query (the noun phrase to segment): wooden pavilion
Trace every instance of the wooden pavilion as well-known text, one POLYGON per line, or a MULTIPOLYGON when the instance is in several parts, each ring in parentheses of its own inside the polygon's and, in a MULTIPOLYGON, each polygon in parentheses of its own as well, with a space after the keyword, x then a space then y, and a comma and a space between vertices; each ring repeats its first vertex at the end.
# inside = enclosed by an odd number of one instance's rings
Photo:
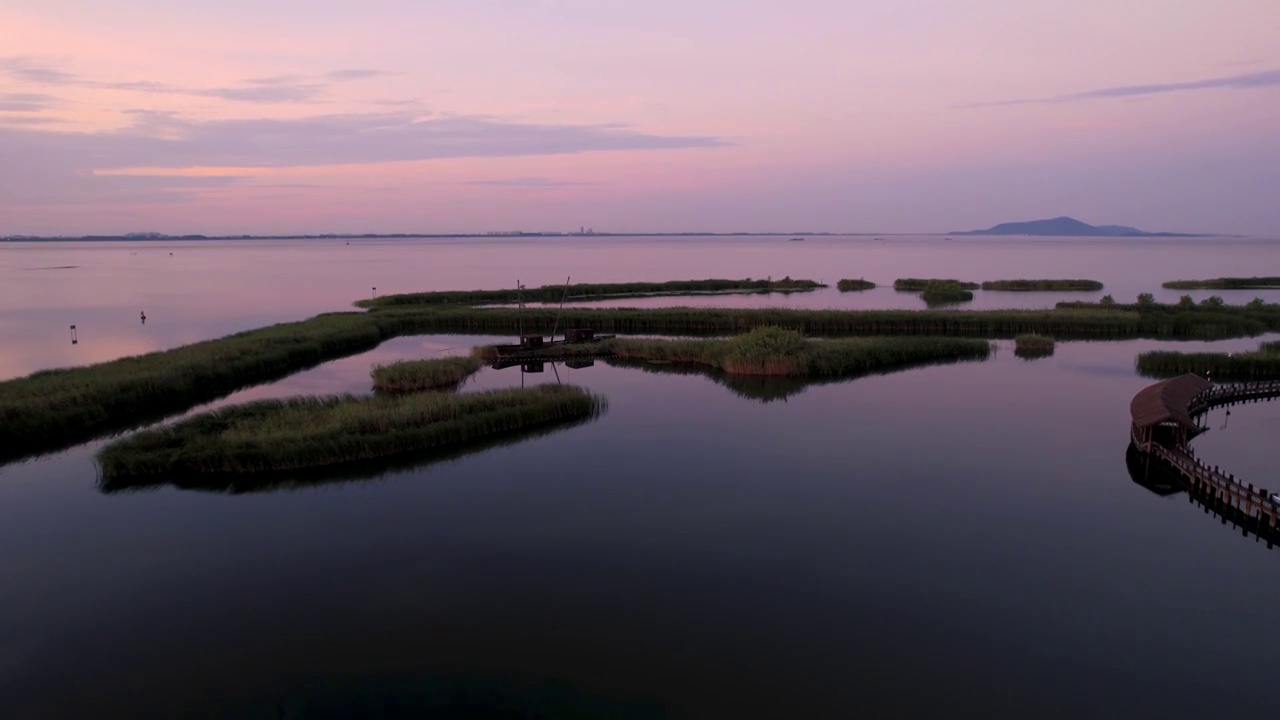
POLYGON ((1150 453, 1154 443, 1169 445, 1183 445, 1201 431, 1191 414, 1190 407, 1198 395, 1212 387, 1212 383, 1197 375, 1189 373, 1148 386, 1133 397, 1131 404, 1131 434, 1134 446, 1143 452, 1150 453))

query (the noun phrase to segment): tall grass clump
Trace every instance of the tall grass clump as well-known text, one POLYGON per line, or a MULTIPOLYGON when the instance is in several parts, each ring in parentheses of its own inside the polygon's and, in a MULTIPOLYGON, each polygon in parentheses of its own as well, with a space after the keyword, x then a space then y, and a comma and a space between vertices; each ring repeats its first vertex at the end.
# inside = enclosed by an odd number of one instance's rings
POLYGON ((1082 279, 1017 279, 1009 280, 986 281, 982 283, 981 290, 988 291, 1030 292, 1043 291, 1095 291, 1102 290, 1104 286, 1100 281, 1082 279))
POLYGON ((980 288, 980 284, 975 282, 962 281, 954 279, 949 279, 935 278, 931 279, 917 278, 901 278, 894 281, 894 289, 899 291, 910 292, 918 292, 926 290, 931 283, 953 283, 960 286, 961 289, 968 290, 975 290, 980 288))
POLYGON ((1051 337, 1035 334, 1023 334, 1015 337, 1015 355, 1029 359, 1051 356, 1055 349, 1055 340, 1051 337))
POLYGON ((876 283, 862 279, 840 279, 837 284, 837 289, 841 292, 863 291, 877 288, 876 283))
POLYGON ((935 305, 967 302, 973 300, 973 294, 960 283, 952 280, 935 280, 929 282, 922 292, 921 296, 928 305, 935 305))
POLYGON ((1172 377, 1187 373, 1193 373, 1216 380, 1259 380, 1280 378, 1280 342, 1262 343, 1257 351, 1230 353, 1188 353, 1173 351, 1153 351, 1142 353, 1136 358, 1135 365, 1140 374, 1155 378, 1172 377))
POLYGON ((1176 280, 1163 283, 1163 287, 1169 289, 1189 290, 1194 289, 1247 289, 1280 288, 1280 277, 1251 277, 1247 278, 1235 277, 1220 278, 1201 280, 1176 280))
POLYGON ((558 303, 563 299, 570 301, 584 301, 662 295, 733 293, 804 292, 826 287, 821 283, 804 279, 793 279, 788 276, 779 280, 765 279, 708 279, 683 281, 592 284, 548 285, 536 288, 462 291, 440 291, 390 295, 356 301, 355 305, 365 308, 380 308, 431 305, 491 305, 512 304, 522 301, 532 303, 558 303))
POLYGON ((481 368, 481 360, 468 356, 397 362, 387 365, 375 365, 371 372, 374 390, 378 392, 393 393, 408 393, 457 387, 461 382, 481 368))
POLYGON ((589 417, 603 410, 604 400, 575 386, 549 386, 468 394, 424 393, 386 397, 331 396, 258 401, 202 414, 173 425, 146 430, 108 445, 97 454, 101 483, 111 485, 134 481, 140 484, 186 476, 231 476, 281 473, 363 462, 449 447, 526 428, 589 417))

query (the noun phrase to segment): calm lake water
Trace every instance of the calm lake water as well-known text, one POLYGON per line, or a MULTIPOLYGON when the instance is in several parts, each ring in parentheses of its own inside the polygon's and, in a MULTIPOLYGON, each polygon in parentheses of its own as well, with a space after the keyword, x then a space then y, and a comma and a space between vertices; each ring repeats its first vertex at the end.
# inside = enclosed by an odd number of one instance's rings
MULTIPOLYGON (((1251 349, 1256 338, 1210 343, 1068 342, 1049 359, 1023 362, 1003 340, 992 359, 797 388, 722 383, 709 376, 610 367, 484 370, 463 391, 547 382, 580 384, 609 398, 608 413, 590 423, 416 467, 244 494, 173 488, 121 493, 100 491, 92 458, 102 441, 0 470, 0 717, 279 718, 420 717, 428 706, 531 707, 554 717, 805 717, 991 715, 1029 717, 1270 716, 1280 707, 1273 676, 1280 611, 1280 553, 1187 501, 1148 489, 1126 467, 1128 399, 1149 382, 1132 372, 1134 355, 1150 348, 1251 349)), ((0 378, 149 351, 332 310, 372 293, 546 284, 715 277, 863 277, 887 284, 901 276, 1094 278, 1125 300, 1175 278, 1280 274, 1280 240, 813 239, 568 239, 0 244, 0 378)), ((368 392, 372 363, 467 352, 482 336, 406 337, 212 404, 309 393, 368 392)), ((1258 484, 1280 486, 1274 443, 1280 428, 1280 402, 1214 411, 1198 454, 1258 484)), ((699 304, 819 307, 918 307, 919 298, 886 290, 843 295, 832 290, 808 295, 698 298, 699 304)), ((979 293, 971 307, 1050 307, 1060 295, 979 293)), ((1243 293, 1276 302, 1280 291, 1243 293)))

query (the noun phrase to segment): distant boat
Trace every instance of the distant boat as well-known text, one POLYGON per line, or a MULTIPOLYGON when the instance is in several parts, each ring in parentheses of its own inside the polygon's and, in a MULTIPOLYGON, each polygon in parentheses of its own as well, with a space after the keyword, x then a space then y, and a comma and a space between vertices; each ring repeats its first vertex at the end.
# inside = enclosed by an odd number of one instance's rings
POLYGON ((794 238, 790 238, 789 242, 802 242, 806 239, 802 237, 792 237, 794 238))

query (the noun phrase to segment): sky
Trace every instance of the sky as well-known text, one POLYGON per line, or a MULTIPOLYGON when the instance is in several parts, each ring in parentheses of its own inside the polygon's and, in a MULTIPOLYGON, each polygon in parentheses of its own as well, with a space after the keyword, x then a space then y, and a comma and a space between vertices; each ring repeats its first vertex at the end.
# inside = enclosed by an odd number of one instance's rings
POLYGON ((133 0, 0 0, 0 236, 142 232, 225 234, 372 232, 608 231, 945 232, 1060 215, 1151 230, 1280 235, 1280 3, 1275 0, 733 0, 133 0))

